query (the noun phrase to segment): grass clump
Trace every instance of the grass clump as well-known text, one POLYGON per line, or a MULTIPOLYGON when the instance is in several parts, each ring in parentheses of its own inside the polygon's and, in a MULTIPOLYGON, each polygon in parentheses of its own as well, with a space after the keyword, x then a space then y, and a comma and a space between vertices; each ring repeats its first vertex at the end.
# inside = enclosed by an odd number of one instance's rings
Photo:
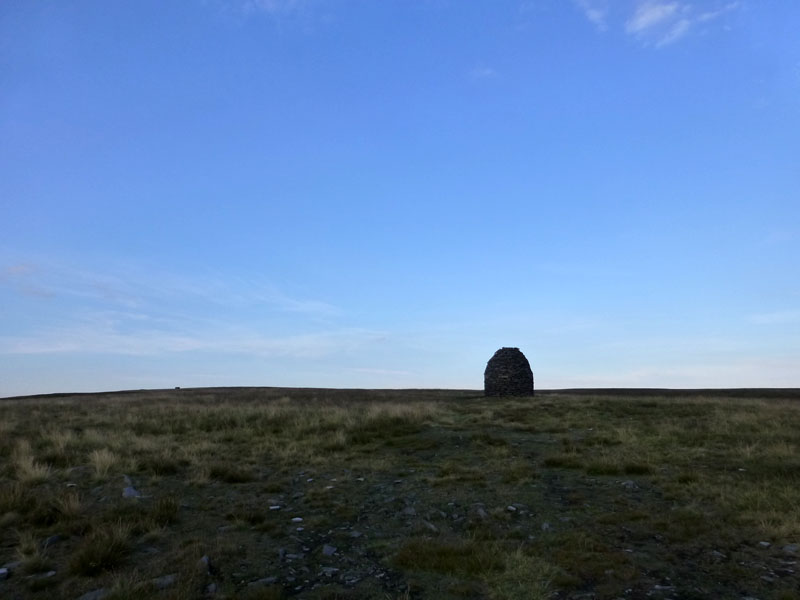
POLYGON ((94 472, 94 478, 99 481, 107 479, 110 474, 118 468, 121 462, 119 455, 115 453, 107 448, 93 450, 89 455, 89 462, 94 472))
POLYGON ((411 539, 405 542, 393 558, 393 564, 408 569, 471 577, 478 577, 488 572, 501 570, 504 566, 502 558, 485 545, 473 540, 453 539, 444 539, 425 537, 411 539))
POLYGON ((503 569, 487 577, 490 599, 495 600, 544 600, 550 598, 553 590, 553 580, 559 570, 546 561, 534 556, 528 556, 520 548, 512 553, 504 555, 503 569))
POLYGON ((120 565, 129 551, 129 539, 131 531, 130 526, 122 523, 104 525, 90 532, 81 542, 69 560, 68 566, 70 573, 82 576, 93 576, 120 565))

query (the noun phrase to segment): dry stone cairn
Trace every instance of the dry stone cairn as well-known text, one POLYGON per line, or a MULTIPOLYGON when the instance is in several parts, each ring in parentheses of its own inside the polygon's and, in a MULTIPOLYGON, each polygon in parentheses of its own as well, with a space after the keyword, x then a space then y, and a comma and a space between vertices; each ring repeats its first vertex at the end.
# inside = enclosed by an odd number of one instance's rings
POLYGON ((534 385, 533 374, 529 362, 519 348, 503 347, 496 352, 487 364, 484 375, 484 387, 486 396, 532 396, 534 392, 534 385))

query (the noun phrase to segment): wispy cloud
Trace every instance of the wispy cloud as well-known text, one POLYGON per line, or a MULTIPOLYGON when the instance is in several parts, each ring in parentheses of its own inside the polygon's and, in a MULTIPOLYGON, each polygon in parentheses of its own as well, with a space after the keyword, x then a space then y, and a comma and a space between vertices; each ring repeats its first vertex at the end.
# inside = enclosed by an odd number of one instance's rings
POLYGON ((261 12, 275 15, 280 14, 284 14, 296 11, 302 8, 307 3, 303 0, 246 0, 243 3, 243 9, 245 13, 261 12))
POLYGON ((478 80, 489 79, 496 77, 497 73, 495 69, 489 66, 483 64, 479 64, 472 68, 469 72, 469 77, 474 80, 478 80))
POLYGON ((191 276, 140 268, 118 267, 113 273, 92 271, 58 264, 32 261, 0 267, 0 294, 6 294, 6 300, 27 307, 23 313, 36 314, 27 324, 4 322, 0 314, 0 354, 101 353, 150 356, 173 352, 200 351, 231 353, 243 352, 261 356, 319 356, 348 351, 383 335, 341 325, 342 310, 322 300, 292 296, 272 283, 253 277, 200 272, 191 276), (32 308, 25 298, 33 295, 46 296, 49 302, 32 308), (14 329, 14 336, 2 335, 14 329))
POLYGON ((741 7, 741 2, 716 3, 709 8, 709 3, 683 2, 675 0, 638 0, 614 5, 616 11, 612 13, 607 2, 603 0, 572 0, 586 18, 602 31, 618 27, 627 35, 632 37, 645 46, 658 48, 670 45, 684 38, 693 31, 699 31, 713 22, 741 7))
POLYGON ((628 33, 637 35, 651 30, 655 27, 659 26, 671 21, 679 12, 683 12, 686 8, 685 6, 681 7, 677 2, 671 2, 667 3, 650 1, 641 4, 637 6, 634 13, 628 20, 625 27, 628 33))
POLYGON ((574 0, 575 5, 583 12, 584 16, 596 26, 599 30, 604 31, 607 29, 608 5, 605 0, 574 0))
POLYGON ((282 357, 312 359, 349 353, 374 343, 381 343, 385 338, 384 333, 357 329, 342 329, 293 335, 271 336, 235 327, 211 327, 198 331, 172 331, 150 327, 131 332, 120 331, 121 322, 78 325, 33 332, 18 336, 0 336, 0 355, 65 354, 110 354, 134 356, 157 356, 187 352, 203 352, 225 354, 242 354, 267 358, 282 357))

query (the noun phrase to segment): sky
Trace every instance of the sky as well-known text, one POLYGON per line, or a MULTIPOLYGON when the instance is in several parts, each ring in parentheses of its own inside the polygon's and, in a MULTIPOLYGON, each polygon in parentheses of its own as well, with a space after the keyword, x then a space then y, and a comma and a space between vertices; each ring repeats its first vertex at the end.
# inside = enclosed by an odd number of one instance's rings
POLYGON ((486 361, 502 346, 520 347, 531 363, 537 388, 600 387, 800 387, 800 2, 785 0, 143 0, 132 1, 4 0, 0 5, 0 397, 38 393, 209 386, 481 389, 486 361))

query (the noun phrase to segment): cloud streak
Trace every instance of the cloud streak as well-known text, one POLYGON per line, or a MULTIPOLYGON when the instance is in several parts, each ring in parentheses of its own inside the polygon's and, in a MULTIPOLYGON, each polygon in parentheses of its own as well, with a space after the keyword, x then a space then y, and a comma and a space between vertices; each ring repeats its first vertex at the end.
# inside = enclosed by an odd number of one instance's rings
POLYGON ((381 337, 380 333, 338 325, 343 312, 325 301, 291 296, 275 285, 256 278, 223 276, 205 273, 190 277, 138 268, 117 268, 113 274, 89 271, 51 263, 25 262, 0 268, 0 294, 9 305, 25 306, 24 312, 31 314, 30 296, 38 296, 42 303, 36 308, 37 319, 14 325, 15 335, 8 335, 13 323, 0 321, 0 354, 19 355, 81 353, 144 356, 193 351, 310 358, 348 352, 381 337))
POLYGON ((693 31, 700 30, 741 7, 741 2, 719 3, 709 9, 706 4, 701 5, 705 10, 698 8, 698 3, 682 2, 675 0, 641 0, 617 5, 626 7, 612 13, 607 2, 600 0, 572 0, 584 16, 600 30, 618 29, 644 46, 659 48, 673 44, 684 38, 693 31))

